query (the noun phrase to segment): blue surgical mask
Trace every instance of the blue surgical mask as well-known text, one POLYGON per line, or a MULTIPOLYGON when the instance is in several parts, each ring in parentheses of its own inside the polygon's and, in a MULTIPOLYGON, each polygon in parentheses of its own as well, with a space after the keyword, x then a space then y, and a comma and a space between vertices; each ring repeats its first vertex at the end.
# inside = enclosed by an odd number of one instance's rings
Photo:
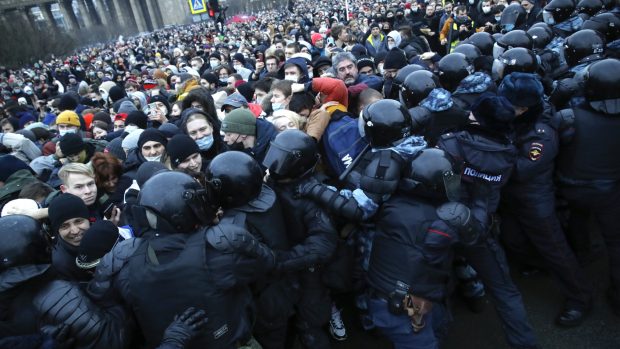
POLYGON ((505 26, 504 24, 504 28, 506 31, 510 31, 514 29, 515 25, 513 24, 506 24, 505 26))
POLYGON ((284 108, 284 107, 283 103, 272 103, 272 109, 274 112, 279 110, 283 110, 284 108))
POLYGON ((495 19, 498 23, 501 19, 501 16, 494 16, 495 19))
POLYGON ((200 150, 203 151, 209 150, 212 146, 214 142, 214 138, 213 135, 208 135, 194 141, 197 143, 197 144, 200 150))

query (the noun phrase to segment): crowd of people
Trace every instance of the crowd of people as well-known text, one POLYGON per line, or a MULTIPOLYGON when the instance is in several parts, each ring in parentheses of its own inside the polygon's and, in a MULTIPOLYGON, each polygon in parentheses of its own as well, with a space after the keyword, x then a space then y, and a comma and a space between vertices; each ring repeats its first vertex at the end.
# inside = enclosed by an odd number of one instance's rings
POLYGON ((620 159, 612 154, 620 145, 620 3, 610 0, 534 0, 318 1, 295 0, 287 8, 260 12, 249 22, 206 22, 168 28, 75 50, 74 54, 18 68, 0 67, 0 302, 0 348, 292 348, 296 342, 307 348, 329 348, 332 342, 348 339, 337 295, 354 296, 358 321, 365 330, 384 336, 397 348, 438 348, 449 333, 449 299, 459 293, 473 312, 480 312, 490 298, 502 323, 507 345, 514 348, 540 347, 520 293, 511 278, 507 260, 522 273, 547 270, 566 299, 554 322, 563 328, 582 325, 593 305, 593 285, 583 268, 601 255, 591 244, 591 219, 597 222, 609 259, 608 309, 620 317, 620 233, 615 220, 620 214, 620 159))

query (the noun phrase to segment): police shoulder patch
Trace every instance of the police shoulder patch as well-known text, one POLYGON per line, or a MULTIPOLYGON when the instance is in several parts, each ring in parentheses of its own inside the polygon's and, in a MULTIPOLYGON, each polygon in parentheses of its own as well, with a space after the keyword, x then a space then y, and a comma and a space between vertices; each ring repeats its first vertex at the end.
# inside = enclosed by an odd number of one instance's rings
POLYGON ((530 147, 529 152, 528 152, 530 160, 535 161, 539 160, 542 155, 544 146, 543 145, 543 144, 537 142, 533 142, 530 147))

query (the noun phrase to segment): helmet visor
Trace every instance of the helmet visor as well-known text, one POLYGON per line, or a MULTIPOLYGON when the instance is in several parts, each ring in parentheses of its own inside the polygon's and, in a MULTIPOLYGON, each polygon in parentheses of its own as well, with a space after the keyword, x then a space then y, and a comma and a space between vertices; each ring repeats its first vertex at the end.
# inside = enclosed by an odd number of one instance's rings
POLYGON ((452 202, 457 202, 460 200, 461 188, 461 175, 457 174, 452 171, 448 171, 443 174, 443 181, 447 199, 452 202))
POLYGON ((270 173, 283 177, 287 177, 293 170, 297 161, 301 156, 301 152, 294 151, 292 152, 277 145, 272 142, 263 162, 263 165, 268 168, 270 173))
POLYGON ((501 60, 499 59, 495 59, 492 66, 492 77, 494 81, 499 81, 503 78, 504 74, 505 63, 501 60))
POLYGON ((497 59, 498 58, 504 53, 506 49, 505 48, 501 46, 496 42, 493 47, 493 58, 497 59))
POLYGON ((544 23, 549 24, 547 25, 552 25, 556 24, 555 21, 553 14, 551 12, 544 10, 543 11, 542 16, 543 14, 543 19, 544 23))

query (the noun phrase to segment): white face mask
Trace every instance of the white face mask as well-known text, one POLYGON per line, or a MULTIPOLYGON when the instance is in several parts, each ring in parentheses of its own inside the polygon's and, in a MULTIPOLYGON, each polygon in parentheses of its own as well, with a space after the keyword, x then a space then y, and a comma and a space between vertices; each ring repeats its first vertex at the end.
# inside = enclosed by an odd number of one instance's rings
POLYGON ((389 50, 390 48, 390 50, 395 47, 395 43, 388 43, 387 46, 389 50))
POLYGON ((491 7, 489 6, 486 6, 482 7, 483 12, 486 14, 487 14, 491 11, 491 7))
POLYGON ((75 129, 67 129, 65 130, 59 130, 59 134, 61 137, 67 134, 73 133, 77 133, 77 130, 75 129))
POLYGON ((256 104, 262 104, 262 102, 264 98, 264 97, 262 98, 256 98, 256 104))
POLYGON ((209 62, 211 67, 214 68, 218 66, 219 65, 219 61, 217 60, 210 60, 209 62))
POLYGON ((311 70, 309 70, 308 72, 308 76, 311 80, 314 76, 313 71, 311 70))
POLYGON ((283 103, 272 103, 272 109, 274 112, 279 110, 283 110, 284 108, 284 107, 283 103))
POLYGON ((138 129, 138 126, 134 125, 128 125, 130 126, 126 126, 124 129, 125 132, 129 133, 133 132, 133 131, 138 129))
POLYGON ((101 90, 100 93, 101 96, 104 101, 107 102, 109 94, 105 90, 101 90))
POLYGON ((148 161, 151 162, 159 162, 161 160, 162 156, 161 153, 160 155, 152 157, 145 156, 144 158, 148 161))
POLYGON ((233 66, 236 71, 238 71, 242 68, 244 67, 241 65, 235 65, 233 66))
POLYGON ((285 77, 285 80, 291 81, 296 83, 297 81, 298 83, 299 77, 298 75, 289 75, 285 77))

